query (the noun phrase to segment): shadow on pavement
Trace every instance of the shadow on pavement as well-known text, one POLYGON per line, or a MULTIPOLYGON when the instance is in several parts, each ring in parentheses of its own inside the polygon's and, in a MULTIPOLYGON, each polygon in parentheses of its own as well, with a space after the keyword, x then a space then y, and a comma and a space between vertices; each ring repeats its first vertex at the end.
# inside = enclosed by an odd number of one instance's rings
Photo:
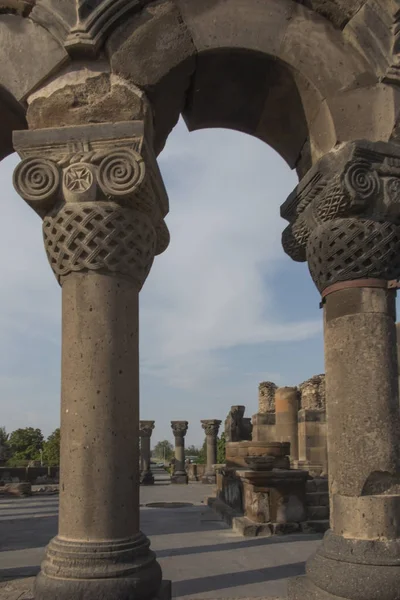
POLYGON ((204 506, 194 506, 181 509, 171 509, 145 508, 141 510, 141 530, 148 536, 154 536, 174 534, 210 531, 217 531, 229 528, 222 520, 202 520, 202 513, 204 513, 204 506))
POLYGON ((0 552, 42 547, 47 545, 51 538, 57 534, 58 526, 58 517, 39 517, 5 521, 0 522, 0 552))
POLYGON ((228 573, 220 575, 215 575, 176 582, 172 586, 172 592, 174 597, 191 595, 225 589, 282 579, 293 577, 304 574, 305 570, 305 563, 302 562, 285 565, 281 565, 260 569, 248 571, 228 573))
POLYGON ((32 577, 36 576, 40 572, 40 568, 39 564, 34 566, 30 566, 11 568, 4 569, 0 569, 0 582, 4 582, 9 580, 13 580, 32 577))
POLYGON ((318 535, 309 535, 303 534, 298 536, 283 536, 271 538, 266 537, 247 539, 240 541, 209 545, 203 545, 188 547, 184 547, 160 550, 156 551, 157 558, 161 558, 204 553, 226 551, 256 547, 263 547, 267 545, 295 542, 304 542, 322 539, 322 536, 318 535))

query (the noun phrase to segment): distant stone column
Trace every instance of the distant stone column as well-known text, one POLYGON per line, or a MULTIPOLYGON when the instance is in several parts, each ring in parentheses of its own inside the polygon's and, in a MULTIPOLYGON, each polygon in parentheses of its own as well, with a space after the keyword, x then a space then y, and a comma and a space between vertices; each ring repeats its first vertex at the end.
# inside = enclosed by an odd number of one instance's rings
POLYGON ((188 421, 172 421, 171 425, 175 439, 175 467, 173 476, 171 478, 171 482, 175 484, 188 484, 188 476, 185 469, 185 443, 184 439, 188 429, 188 421))
POLYGON ((141 462, 142 470, 140 480, 141 485, 150 485, 154 484, 154 477, 151 471, 151 451, 150 442, 153 429, 154 431, 155 421, 140 421, 140 426, 139 433, 141 440, 141 462))
POLYGON ((299 399, 299 390, 295 387, 282 387, 277 389, 275 396, 276 424, 275 433, 277 442, 290 442, 290 456, 292 460, 298 460, 298 421, 299 399))
POLYGON ((206 434, 207 458, 206 470, 202 480, 203 483, 215 483, 216 478, 213 467, 217 462, 217 437, 222 420, 201 420, 202 426, 206 434))
POLYGON ((316 375, 304 382, 299 386, 300 394, 300 409, 298 414, 299 461, 298 466, 307 469, 312 473, 327 474, 327 439, 326 416, 326 404, 325 375, 321 375, 316 375))

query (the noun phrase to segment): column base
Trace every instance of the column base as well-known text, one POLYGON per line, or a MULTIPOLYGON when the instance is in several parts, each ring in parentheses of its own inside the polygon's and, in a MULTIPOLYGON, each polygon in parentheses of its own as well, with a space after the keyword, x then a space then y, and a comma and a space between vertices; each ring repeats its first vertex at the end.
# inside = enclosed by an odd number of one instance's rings
POLYGON ((344 538, 335 534, 329 530, 325 535, 322 545, 307 563, 307 576, 294 579, 289 583, 288 592, 288 600, 399 600, 400 578, 400 539, 390 540, 368 540, 344 538))
POLYGON ((181 473, 177 473, 171 476, 171 483, 174 484, 188 484, 188 478, 187 474, 181 473))
POLYGON ((216 475, 214 474, 206 474, 202 477, 201 482, 204 484, 216 484, 216 475))
POLYGON ((146 471, 141 474, 140 480, 140 484, 143 485, 153 485, 155 482, 154 477, 151 471, 146 471))
POLYGON ((35 580, 34 593, 35 600, 84 600, 150 600, 154 599, 167 600, 171 599, 171 590, 169 582, 162 583, 162 572, 154 554, 149 548, 149 540, 141 533, 133 538, 104 542, 82 542, 68 541, 57 537, 52 540, 46 549, 45 558, 41 566, 41 571, 35 580))
POLYGON ((300 576, 289 581, 288 586, 288 600, 346 600, 338 596, 325 592, 314 585, 307 576, 300 576))

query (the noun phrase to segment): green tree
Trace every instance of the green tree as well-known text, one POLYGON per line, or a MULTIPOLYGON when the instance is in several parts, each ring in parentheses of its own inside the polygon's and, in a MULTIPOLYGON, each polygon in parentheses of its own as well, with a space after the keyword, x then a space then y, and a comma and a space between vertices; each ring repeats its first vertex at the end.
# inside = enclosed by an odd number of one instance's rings
POLYGON ((5 427, 0 427, 0 461, 3 461, 8 460, 10 452, 9 449, 9 436, 6 431, 5 427))
POLYGON ((203 445, 199 452, 197 460, 197 464, 206 464, 207 460, 207 439, 205 438, 203 445))
POLYGON ((57 428, 47 439, 44 444, 43 449, 43 459, 46 464, 50 466, 58 466, 60 462, 60 428, 57 428))
POLYGON ((196 457, 199 456, 200 452, 200 449, 193 445, 186 447, 185 452, 186 456, 196 457))
POLYGON ((158 458, 162 460, 170 461, 174 453, 172 444, 168 440, 164 440, 159 442, 154 448, 152 454, 153 456, 158 458))
POLYGON ((226 460, 226 443, 225 434, 224 431, 218 439, 217 444, 217 463, 220 464, 225 464, 226 460))
POLYGON ((22 429, 22 428, 16 430, 10 434, 8 442, 11 456, 7 463, 11 466, 23 465, 31 461, 40 459, 40 451, 43 447, 44 438, 40 429, 37 429, 30 427, 22 429))

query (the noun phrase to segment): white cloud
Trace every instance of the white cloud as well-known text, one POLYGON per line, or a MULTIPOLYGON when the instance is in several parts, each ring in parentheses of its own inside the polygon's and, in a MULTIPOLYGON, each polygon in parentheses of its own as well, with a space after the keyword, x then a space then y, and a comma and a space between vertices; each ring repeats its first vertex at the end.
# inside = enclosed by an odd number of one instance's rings
POLYGON ((189 134, 181 123, 172 135, 160 160, 170 198, 170 214, 167 220, 171 233, 171 244, 164 255, 157 258, 141 296, 142 336, 142 362, 147 372, 157 375, 170 385, 188 388, 197 381, 220 370, 221 366, 215 363, 215 351, 239 346, 306 339, 322 331, 320 319, 293 321, 279 311, 270 280, 285 259, 280 239, 285 224, 279 215, 279 207, 296 184, 296 177, 277 154, 258 140, 227 130, 205 131, 189 134))
MULTIPOLYGON (((258 380, 268 378, 284 384, 289 370, 289 364, 258 365, 233 363, 233 353, 239 348, 245 349, 250 364, 253 355, 269 357, 272 346, 309 338, 321 332, 321 317, 315 312, 315 319, 301 318, 301 306, 294 318, 288 308, 279 306, 277 299, 280 283, 276 276, 282 267, 291 268, 281 249, 280 236, 285 223, 279 218, 279 207, 296 183, 296 177, 273 151, 260 142, 242 134, 222 130, 188 133, 181 122, 172 135, 160 160, 170 199, 171 211, 167 219, 172 238, 170 248, 156 262, 141 294, 141 324, 142 418, 157 418, 156 440, 171 435, 169 423, 170 418, 187 418, 191 423, 189 443, 201 441, 200 418, 223 418, 232 403, 256 404, 258 380)), ((13 190, 11 180, 17 157, 9 157, 0 164, 3 222, 0 239, 1 272, 2 282, 0 297, 0 393, 1 421, 8 429, 28 425, 41 426, 46 434, 58 426, 60 362, 60 291, 45 256, 39 219, 13 190)))

